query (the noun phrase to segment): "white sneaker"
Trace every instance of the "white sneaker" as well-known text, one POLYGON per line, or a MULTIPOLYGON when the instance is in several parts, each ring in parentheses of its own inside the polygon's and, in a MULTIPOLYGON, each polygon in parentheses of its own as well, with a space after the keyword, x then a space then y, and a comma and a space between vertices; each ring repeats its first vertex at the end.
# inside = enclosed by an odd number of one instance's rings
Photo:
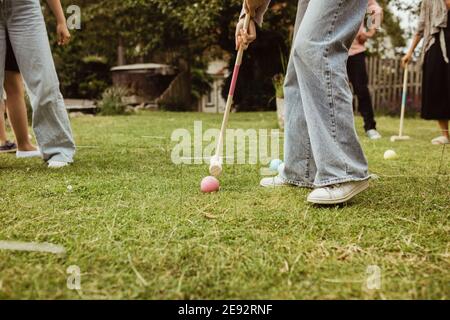
POLYGON ((16 154, 16 158, 42 158, 42 155, 39 149, 38 149, 34 151, 17 151, 16 154))
POLYGON ((367 137, 371 140, 377 140, 382 138, 381 134, 376 130, 375 129, 371 129, 366 132, 367 137))
POLYGON ((287 183, 278 176, 273 177, 263 178, 260 183, 261 186, 264 187, 268 188, 281 187, 289 186, 290 184, 287 183))
POLYGON ((308 202, 316 204, 338 204, 346 202, 353 198, 353 197, 367 189, 369 187, 369 183, 368 179, 363 181, 345 183, 317 189, 310 193, 307 199, 308 202))
POLYGON ((51 160, 49 161, 48 162, 48 168, 53 169, 57 169, 62 168, 68 166, 69 166, 69 164, 68 162, 56 161, 51 160))
POLYGON ((450 142, 448 138, 444 136, 439 136, 441 137, 438 137, 432 140, 431 143, 434 145, 440 145, 449 144, 450 142))

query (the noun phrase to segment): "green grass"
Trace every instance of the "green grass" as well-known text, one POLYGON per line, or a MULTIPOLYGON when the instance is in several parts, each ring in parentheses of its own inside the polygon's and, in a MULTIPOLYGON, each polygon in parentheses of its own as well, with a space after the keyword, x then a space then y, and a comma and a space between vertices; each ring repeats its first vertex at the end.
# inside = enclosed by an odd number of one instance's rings
MULTIPOLYGON (((177 166, 170 162, 171 132, 176 128, 193 129, 193 120, 203 120, 204 128, 217 128, 221 120, 219 115, 171 113, 145 113, 137 116, 73 118, 73 126, 79 148, 75 165, 60 171, 50 171, 38 160, 15 160, 12 156, 0 155, 0 240, 47 242, 63 245, 68 252, 63 256, 0 250, 0 299, 18 298, 181 299, 217 298, 323 299, 450 299, 449 225, 450 203, 450 150, 430 145, 430 140, 439 134, 434 123, 411 119, 405 123, 413 141, 392 144, 387 137, 396 133, 398 119, 378 118, 384 140, 376 142, 361 138, 372 172, 379 176, 370 189, 343 207, 314 207, 305 202, 308 190, 293 188, 266 190, 258 187, 260 166, 240 165, 226 167, 221 181, 222 189, 219 193, 206 195, 199 192, 199 182, 207 173, 207 165, 177 166), (368 265, 380 266, 382 274, 382 289, 370 291, 365 287, 368 265), (67 267, 77 265, 81 270, 81 292, 67 289, 67 267), (393 161, 383 161, 383 152, 393 147, 401 157, 393 161)), ((275 128, 276 115, 272 113, 232 114, 231 125, 236 128, 275 128)), ((361 121, 358 117, 357 126, 361 135, 361 121)))

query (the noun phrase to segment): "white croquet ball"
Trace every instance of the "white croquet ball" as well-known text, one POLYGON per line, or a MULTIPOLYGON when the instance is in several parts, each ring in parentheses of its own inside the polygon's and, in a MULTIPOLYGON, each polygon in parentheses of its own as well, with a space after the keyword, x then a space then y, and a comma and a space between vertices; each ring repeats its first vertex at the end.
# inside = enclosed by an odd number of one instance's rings
POLYGON ((398 158, 398 157, 397 153, 393 150, 387 150, 384 154, 384 159, 386 160, 390 160, 398 158))
POLYGON ((275 159, 271 160, 271 161, 269 165, 270 170, 277 172, 279 168, 282 163, 283 165, 283 161, 279 159, 275 159))
POLYGON ((277 170, 279 175, 281 175, 284 170, 285 165, 286 164, 282 163, 278 166, 278 170, 277 170))

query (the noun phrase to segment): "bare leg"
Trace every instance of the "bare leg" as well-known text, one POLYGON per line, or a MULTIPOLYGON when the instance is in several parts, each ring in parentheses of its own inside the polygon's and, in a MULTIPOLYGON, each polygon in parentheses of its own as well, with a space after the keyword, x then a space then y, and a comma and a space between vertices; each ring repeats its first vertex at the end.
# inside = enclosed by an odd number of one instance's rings
POLYGON ((438 123, 440 128, 441 128, 443 135, 444 136, 448 139, 450 138, 449 133, 449 120, 439 120, 438 123))
POLYGON ((5 89, 7 96, 6 104, 9 118, 16 137, 19 152, 20 151, 34 151, 38 149, 31 143, 29 136, 27 112, 24 96, 24 87, 20 73, 7 71, 5 73, 5 89))
POLYGON ((0 145, 4 145, 6 143, 7 139, 6 127, 5 120, 5 104, 2 102, 0 102, 0 145))

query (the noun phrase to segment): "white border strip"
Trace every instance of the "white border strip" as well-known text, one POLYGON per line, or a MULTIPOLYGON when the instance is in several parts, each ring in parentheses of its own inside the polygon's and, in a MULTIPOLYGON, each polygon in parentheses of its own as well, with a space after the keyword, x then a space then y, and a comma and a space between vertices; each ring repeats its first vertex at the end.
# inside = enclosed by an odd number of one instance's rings
POLYGON ((0 241, 0 250, 22 251, 33 252, 39 252, 57 254, 63 254, 66 252, 64 247, 62 246, 49 243, 22 242, 14 241, 0 241))

